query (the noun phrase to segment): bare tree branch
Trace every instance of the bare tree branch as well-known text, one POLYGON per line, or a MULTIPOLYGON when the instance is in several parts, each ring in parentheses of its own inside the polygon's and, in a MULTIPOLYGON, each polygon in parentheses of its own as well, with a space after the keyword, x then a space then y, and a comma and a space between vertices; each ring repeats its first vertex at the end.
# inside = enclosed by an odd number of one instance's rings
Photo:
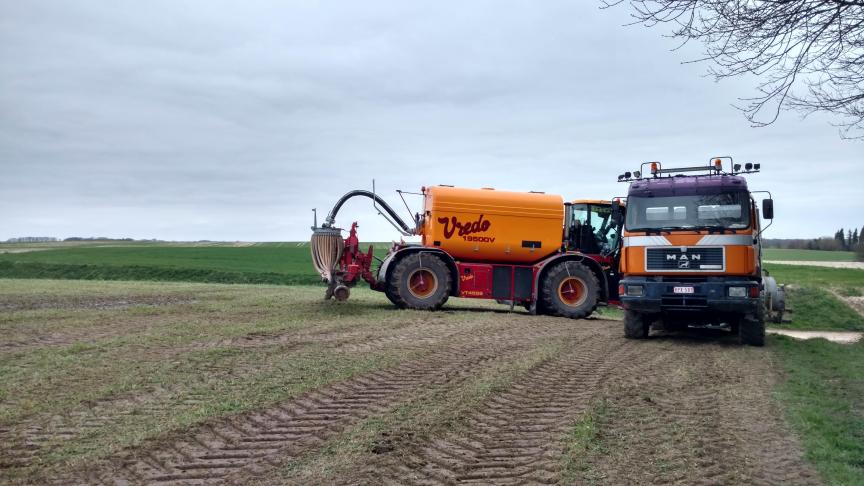
POLYGON ((632 9, 633 23, 652 27, 663 24, 672 26, 671 37, 681 40, 679 47, 693 40, 704 44, 704 57, 687 62, 711 62, 708 73, 717 80, 749 74, 759 78, 755 97, 740 99, 740 109, 753 126, 766 126, 775 122, 783 109, 797 110, 806 115, 817 112, 829 113, 840 117, 841 137, 864 139, 864 0, 600 0, 604 9, 627 3, 632 9))

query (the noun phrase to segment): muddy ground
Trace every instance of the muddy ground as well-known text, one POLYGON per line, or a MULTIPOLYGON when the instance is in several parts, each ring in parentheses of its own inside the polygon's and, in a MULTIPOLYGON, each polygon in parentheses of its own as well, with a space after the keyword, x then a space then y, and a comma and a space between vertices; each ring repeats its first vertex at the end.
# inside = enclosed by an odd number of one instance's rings
POLYGON ((463 301, 455 309, 433 314, 394 310, 377 294, 357 293, 348 307, 317 301, 319 290, 230 286, 181 286, 169 289, 139 284, 130 292, 115 284, 101 284, 99 299, 51 295, 50 287, 23 297, 6 288, 6 306, 0 305, 0 330, 16 337, 0 348, 0 366, 9 380, 0 397, 0 482, 31 484, 819 484, 819 477, 803 459, 801 446, 785 422, 772 391, 782 377, 769 349, 741 347, 718 335, 655 335, 647 341, 624 340, 620 320, 573 320, 533 316, 463 301))

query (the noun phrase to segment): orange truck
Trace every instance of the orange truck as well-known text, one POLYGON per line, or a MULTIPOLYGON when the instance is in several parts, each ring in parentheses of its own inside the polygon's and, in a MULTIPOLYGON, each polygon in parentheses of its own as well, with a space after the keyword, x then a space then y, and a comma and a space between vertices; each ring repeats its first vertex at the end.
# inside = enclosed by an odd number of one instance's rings
POLYGON ((599 304, 617 303, 620 232, 624 214, 619 202, 586 200, 565 202, 561 196, 535 192, 512 192, 489 189, 468 189, 441 185, 422 189, 423 211, 414 215, 413 225, 407 224, 389 205, 373 192, 360 190, 347 193, 336 204, 320 227, 315 222, 311 244, 313 263, 329 287, 325 298, 348 299, 350 288, 362 278, 374 289, 385 293, 391 302, 400 308, 438 309, 451 297, 486 299, 523 306, 531 312, 580 318, 590 315, 599 304), (405 236, 420 236, 420 243, 395 243, 374 272, 371 265, 375 257, 371 245, 367 251, 360 251, 354 222, 345 238, 335 224, 336 213, 348 199, 359 196, 372 198, 375 209, 405 236))
POLYGON ((761 238, 763 230, 760 217, 771 220, 773 216, 773 198, 762 199, 761 211, 743 175, 760 171, 760 164, 734 164, 730 157, 714 158, 708 165, 665 169, 657 162, 643 164, 637 172, 621 174, 618 181, 629 182, 626 218, 623 230, 620 269, 622 276, 619 287, 621 305, 625 311, 624 330, 627 338, 646 338, 653 323, 669 330, 680 330, 691 326, 728 328, 745 344, 761 346, 764 342, 766 316, 781 320, 784 303, 783 291, 763 269, 761 238), (724 171, 724 161, 731 170, 724 171))

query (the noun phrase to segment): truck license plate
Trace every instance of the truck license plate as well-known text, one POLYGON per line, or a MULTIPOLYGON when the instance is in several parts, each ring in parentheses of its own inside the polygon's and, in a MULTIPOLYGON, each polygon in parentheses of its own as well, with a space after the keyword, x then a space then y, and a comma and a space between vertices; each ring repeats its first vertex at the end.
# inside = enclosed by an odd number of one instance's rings
POLYGON ((673 288, 673 292, 677 294, 693 294, 694 292, 694 287, 692 286, 677 286, 673 288))

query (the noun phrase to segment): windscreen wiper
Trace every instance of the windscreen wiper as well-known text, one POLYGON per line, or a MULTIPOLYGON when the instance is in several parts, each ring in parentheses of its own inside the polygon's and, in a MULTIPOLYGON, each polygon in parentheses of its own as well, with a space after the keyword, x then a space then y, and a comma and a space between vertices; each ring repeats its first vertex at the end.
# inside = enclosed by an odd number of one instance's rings
POLYGON ((653 232, 659 235, 665 232, 670 235, 672 231, 683 230, 692 230, 696 228, 692 226, 683 227, 679 226, 665 226, 663 227, 641 228, 632 228, 628 231, 644 231, 649 234, 653 232))
MULTIPOLYGON (((719 232, 720 234, 724 234, 730 228, 720 225, 704 225, 696 228, 696 229, 709 231, 709 234, 715 232, 719 232)), ((730 230, 733 232, 734 234, 734 230, 730 230)))

